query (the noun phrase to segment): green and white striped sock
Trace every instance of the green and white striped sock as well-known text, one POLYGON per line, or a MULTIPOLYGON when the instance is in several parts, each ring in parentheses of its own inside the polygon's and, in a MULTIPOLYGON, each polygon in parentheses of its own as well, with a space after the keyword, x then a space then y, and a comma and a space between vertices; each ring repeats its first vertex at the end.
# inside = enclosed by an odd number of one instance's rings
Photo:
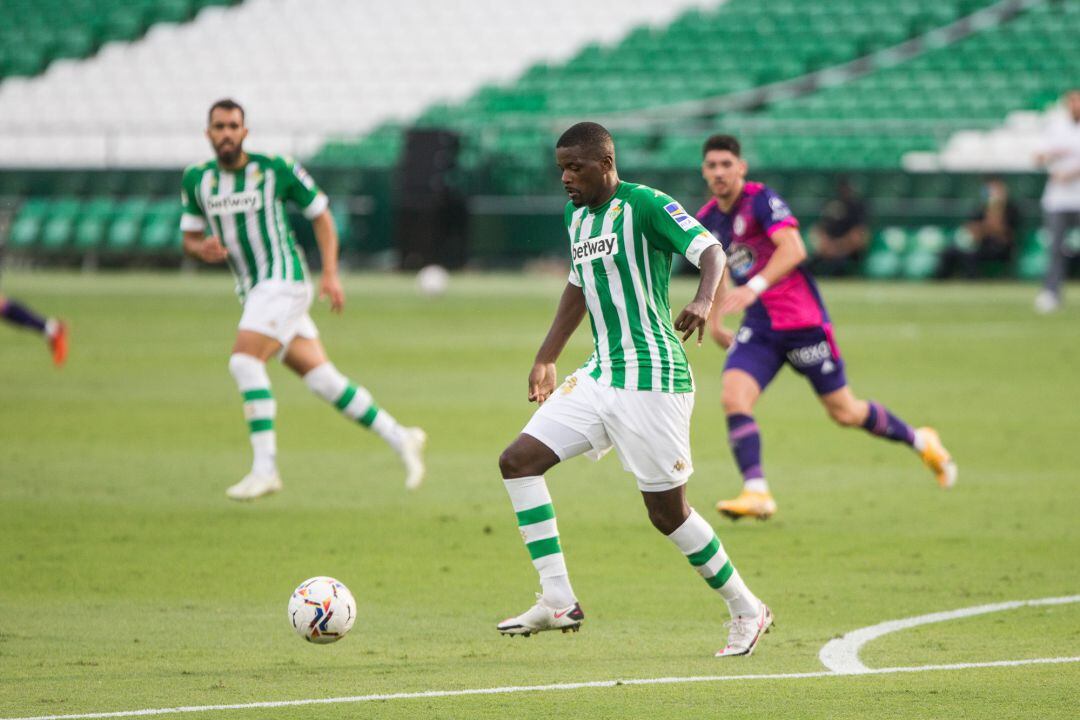
POLYGON ((403 428, 388 412, 378 406, 367 389, 352 382, 345 376, 330 362, 325 362, 303 376, 304 381, 314 393, 335 406, 342 414, 375 432, 396 451, 400 452, 403 440, 403 428))
POLYGON ((570 582, 559 538, 554 508, 543 476, 527 476, 518 478, 503 479, 518 520, 519 529, 533 563, 539 574, 545 602, 553 607, 560 608, 573 604, 576 600, 570 582))
POLYGON ((270 382, 264 363, 253 356, 237 353, 230 357, 229 368, 237 383, 243 398, 244 415, 248 423, 253 454, 252 473, 268 475, 276 474, 276 433, 274 427, 276 412, 276 404, 270 389, 270 382))
POLYGON ((710 524, 691 508, 690 514, 684 523, 667 537, 676 545, 709 586, 718 591, 727 604, 732 616, 752 616, 758 612, 760 602, 748 588, 726 554, 722 544, 710 524))

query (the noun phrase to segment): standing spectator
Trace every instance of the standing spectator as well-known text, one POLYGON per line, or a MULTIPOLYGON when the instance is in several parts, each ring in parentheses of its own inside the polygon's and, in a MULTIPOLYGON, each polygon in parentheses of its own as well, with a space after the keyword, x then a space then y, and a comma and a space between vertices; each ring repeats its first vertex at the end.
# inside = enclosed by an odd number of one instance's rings
POLYGON ((987 177, 982 190, 981 202, 965 226, 973 241, 969 247, 951 247, 943 255, 939 277, 946 278, 960 273, 962 277, 973 279, 986 275, 988 263, 1008 263, 1012 258, 1021 221, 1021 214, 1017 205, 1009 196, 1008 186, 1000 176, 987 177))
POLYGON ((811 262, 813 273, 824 276, 840 276, 851 275, 858 271, 859 265, 868 243, 867 213, 865 203, 858 195, 847 178, 838 179, 835 197, 827 202, 822 211, 820 220, 812 229, 813 258, 811 262))
POLYGON ((1073 88, 1065 95, 1066 113, 1053 118, 1048 125, 1041 150, 1036 156, 1036 163, 1047 168, 1049 175, 1042 199, 1045 226, 1051 242, 1049 262, 1043 286, 1035 301, 1035 310, 1041 313, 1053 312, 1060 307, 1063 282, 1066 270, 1065 239, 1069 229, 1080 226, 1080 88, 1073 88))

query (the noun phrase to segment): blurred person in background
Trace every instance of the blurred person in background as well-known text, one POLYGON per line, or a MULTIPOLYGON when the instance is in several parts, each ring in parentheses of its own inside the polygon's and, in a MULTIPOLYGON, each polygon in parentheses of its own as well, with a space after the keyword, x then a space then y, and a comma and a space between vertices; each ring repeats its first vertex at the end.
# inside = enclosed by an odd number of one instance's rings
POLYGON ((709 319, 710 334, 727 352, 723 373, 722 403, 727 421, 729 445, 744 482, 741 494, 733 499, 718 502, 717 511, 733 519, 752 517, 762 520, 772 517, 777 508, 763 469, 761 433, 752 412, 759 398, 785 364, 808 380, 829 417, 841 427, 860 428, 874 436, 911 447, 934 473, 941 488, 951 487, 957 479, 957 466, 932 427, 914 428, 879 403, 858 398, 847 382, 844 363, 835 340, 831 321, 813 276, 801 265, 806 255, 798 221, 783 199, 766 185, 746 180, 747 168, 738 139, 730 135, 712 135, 703 143, 701 173, 713 197, 697 214, 698 220, 719 239, 729 257, 727 273, 719 286, 709 319), (737 332, 723 327, 724 317, 746 311, 737 332))
POLYGON ((868 244, 869 235, 866 204, 858 195, 847 178, 838 179, 835 197, 828 201, 822 210, 819 222, 813 227, 811 235, 814 252, 810 263, 813 273, 824 276, 846 276, 856 274, 868 244))
POLYGON ((406 469, 406 487, 412 490, 421 484, 425 469, 421 454, 427 437, 421 428, 402 426, 373 400, 371 393, 342 374, 328 358, 309 311, 313 298, 311 275, 284 211, 285 201, 295 202, 312 225, 322 261, 319 298, 328 298, 333 312, 342 312, 345 298, 338 274, 338 236, 328 199, 307 172, 291 158, 246 152, 242 146, 247 134, 243 107, 229 99, 218 101, 209 109, 207 134, 216 158, 186 168, 181 190, 183 246, 186 253, 207 263, 228 263, 234 274, 243 309, 228 366, 241 392, 254 457, 251 472, 225 492, 233 500, 250 500, 282 489, 276 461, 275 402, 265 364, 274 355, 303 380, 310 390, 340 411, 345 417, 375 432, 401 457, 406 469))
POLYGON ((45 339, 51 352, 54 364, 59 367, 64 364, 68 350, 68 337, 66 324, 54 317, 43 317, 25 305, 0 293, 0 317, 6 322, 14 326, 30 330, 39 334, 45 339))
POLYGON ((966 246, 955 245, 944 251, 938 277, 947 278, 957 275, 969 279, 975 279, 987 275, 992 264, 1007 264, 1012 260, 1022 219, 1019 207, 1009 196, 1008 186, 1001 177, 993 176, 985 180, 982 190, 981 202, 965 226, 972 242, 966 246))
POLYGON ((1042 314, 1058 310, 1062 301, 1062 287, 1066 272, 1066 256, 1065 239, 1070 229, 1080 227, 1080 87, 1068 91, 1065 97, 1065 113, 1052 118, 1046 130, 1041 149, 1035 158, 1036 164, 1047 169, 1049 175, 1042 198, 1044 223, 1051 242, 1049 262, 1042 289, 1035 299, 1035 309, 1042 314))

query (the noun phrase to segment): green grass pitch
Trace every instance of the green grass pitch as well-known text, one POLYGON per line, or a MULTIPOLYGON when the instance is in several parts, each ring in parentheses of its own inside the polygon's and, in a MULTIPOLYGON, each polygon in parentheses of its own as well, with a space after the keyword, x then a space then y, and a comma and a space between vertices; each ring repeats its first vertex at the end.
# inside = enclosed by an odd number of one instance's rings
MULTIPOLYGON (((38 338, 0 326, 0 718, 639 678, 816 673, 821 645, 845 632, 888 620, 994 602, 1080 593, 1080 374, 1080 308, 1041 318, 1031 312, 1031 285, 824 285, 853 388, 913 423, 935 425, 960 463, 959 485, 943 493, 910 450, 829 423, 805 382, 786 369, 758 407, 767 473, 781 507, 772 522, 733 524, 715 514, 713 504, 739 489, 719 401, 722 353, 712 345, 688 349, 698 382, 689 498, 715 527, 747 581, 775 610, 778 625, 751 659, 713 659, 725 636, 723 604, 648 521, 634 483, 615 459, 571 461, 548 475, 568 563, 587 618, 580 634, 498 637, 493 623, 530 605, 537 584, 497 471, 497 455, 529 417, 525 378, 561 290, 562 280, 524 276, 454 278, 448 295, 436 301, 418 296, 410 277, 348 277, 346 315, 313 310, 334 362, 400 419, 428 429, 430 476, 421 492, 406 494, 397 460, 374 436, 342 419, 279 365, 272 364, 284 492, 248 505, 228 502, 223 491, 246 472, 250 455, 240 400, 225 366, 239 310, 225 276, 8 274, 3 291, 72 321, 69 367, 55 371, 38 338), (343 579, 359 600, 359 619, 349 637, 331 647, 305 644, 288 627, 285 604, 294 585, 319 573, 343 579)), ((682 718, 687 716, 757 718, 1074 718, 1080 663, 894 674, 685 683, 202 712, 170 718, 682 718)), ((895 633, 867 645, 860 658, 873 668, 1080 656, 1080 605, 1068 604, 984 615, 895 633)), ((588 332, 581 329, 558 367, 565 376, 589 354, 588 332)), ((676 311, 691 297, 693 285, 679 280, 671 291, 676 311)))

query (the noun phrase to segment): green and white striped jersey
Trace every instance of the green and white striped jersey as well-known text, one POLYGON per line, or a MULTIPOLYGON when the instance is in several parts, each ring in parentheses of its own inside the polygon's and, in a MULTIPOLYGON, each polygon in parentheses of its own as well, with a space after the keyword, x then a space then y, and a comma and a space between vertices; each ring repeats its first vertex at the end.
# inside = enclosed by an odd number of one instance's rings
POLYGON ((568 281, 583 289, 594 338, 594 353, 583 366, 598 383, 618 388, 675 393, 693 392, 693 381, 683 347, 673 328, 668 295, 672 253, 680 253, 697 267, 704 249, 719 242, 669 195, 643 185, 621 182, 613 197, 597 208, 566 206, 565 215, 573 266, 568 281))
POLYGON ((183 231, 202 232, 209 226, 210 232, 220 238, 228 252, 231 267, 236 278, 238 294, 243 297, 260 281, 270 279, 303 282, 308 274, 302 250, 298 248, 284 209, 284 202, 291 199, 301 207, 306 218, 314 219, 328 207, 328 200, 298 163, 287 157, 248 153, 249 160, 244 167, 235 171, 222 170, 216 160, 189 166, 183 174, 181 198, 183 209, 180 226, 183 231))

